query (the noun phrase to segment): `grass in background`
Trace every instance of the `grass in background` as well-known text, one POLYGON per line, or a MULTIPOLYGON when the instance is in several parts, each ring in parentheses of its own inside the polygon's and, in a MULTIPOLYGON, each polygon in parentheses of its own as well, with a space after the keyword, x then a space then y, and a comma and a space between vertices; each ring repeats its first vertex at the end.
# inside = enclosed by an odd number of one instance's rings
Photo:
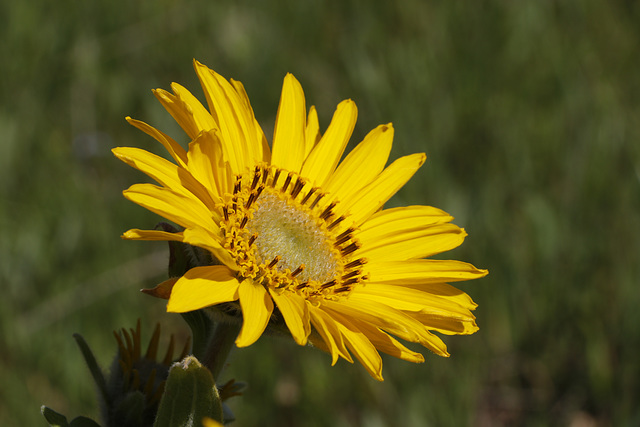
POLYGON ((308 2, 160 1, 152 3, 48 2, 40 1, 0 3, 1 104, 0 109, 0 269, 1 289, 0 425, 46 425, 37 408, 43 403, 70 416, 97 414, 90 376, 70 334, 81 332, 106 367, 116 351, 111 330, 133 326, 141 316, 145 340, 158 320, 166 330, 183 336, 187 330, 178 316, 164 313, 164 304, 136 292, 163 278, 166 255, 164 244, 124 242, 117 236, 127 228, 153 226, 159 218, 125 200, 119 192, 142 177, 113 158, 109 149, 115 145, 136 146, 160 152, 159 145, 124 122, 125 114, 144 120, 188 142, 149 91, 178 80, 202 98, 190 61, 194 57, 227 76, 244 82, 260 122, 269 134, 274 121, 282 79, 289 70, 302 82, 309 103, 317 105, 323 129, 340 99, 353 98, 360 109, 353 144, 378 124, 393 121, 396 134, 392 158, 425 150, 428 163, 390 204, 431 204, 452 213, 471 235, 463 246, 447 256, 468 261, 491 272, 483 281, 461 285, 478 303, 479 334, 469 337, 446 337, 453 357, 446 360, 427 354, 423 366, 385 358, 384 383, 373 382, 361 367, 340 363, 331 369, 329 356, 282 340, 262 338, 255 346, 236 351, 225 377, 249 381, 250 389, 234 402, 238 426, 269 425, 347 426, 394 425, 565 425, 584 421, 607 425, 640 424, 639 306, 640 200, 640 83, 637 72, 640 49, 640 5, 622 1, 515 2, 492 0, 473 2, 308 2))

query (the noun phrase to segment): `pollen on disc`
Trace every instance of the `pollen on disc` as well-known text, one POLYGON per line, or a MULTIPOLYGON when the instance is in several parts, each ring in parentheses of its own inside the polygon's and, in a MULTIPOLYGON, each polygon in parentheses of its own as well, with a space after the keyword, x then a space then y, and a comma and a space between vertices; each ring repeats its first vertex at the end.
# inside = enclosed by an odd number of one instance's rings
POLYGON ((257 233, 258 237, 255 242, 256 248, 256 256, 259 262, 268 263, 278 255, 282 257, 276 267, 282 271, 287 268, 294 272, 302 263, 306 267, 301 274, 297 276, 301 281, 310 280, 315 280, 321 283, 333 279, 336 274, 338 263, 330 245, 327 241, 327 235, 318 225, 315 219, 306 212, 288 204, 283 200, 272 194, 263 194, 260 199, 253 214, 253 218, 247 223, 247 229, 252 233, 257 233))

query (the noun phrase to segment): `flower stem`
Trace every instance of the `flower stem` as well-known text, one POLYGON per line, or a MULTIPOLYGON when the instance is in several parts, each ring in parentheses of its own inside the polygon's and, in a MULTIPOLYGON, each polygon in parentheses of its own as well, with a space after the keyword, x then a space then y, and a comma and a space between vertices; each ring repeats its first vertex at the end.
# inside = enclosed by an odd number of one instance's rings
POLYGON ((229 355, 234 346, 234 344, 241 327, 241 323, 231 322, 218 322, 214 324, 212 333, 210 337, 206 352, 203 356, 202 362, 210 371, 216 381, 221 373, 229 355))

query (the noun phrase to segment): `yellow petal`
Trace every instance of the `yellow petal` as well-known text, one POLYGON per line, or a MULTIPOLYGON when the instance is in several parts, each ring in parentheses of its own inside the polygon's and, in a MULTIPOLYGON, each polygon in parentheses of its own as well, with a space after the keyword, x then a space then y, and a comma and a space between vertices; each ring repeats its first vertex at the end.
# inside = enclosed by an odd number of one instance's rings
POLYGON ((393 230, 389 228, 378 227, 375 232, 358 234, 362 246, 357 255, 366 257, 371 261, 394 261, 428 257, 432 255, 450 250, 460 245, 464 240, 467 234, 464 230, 452 224, 441 224, 420 229, 400 229, 393 230))
POLYGON ((394 130, 392 124, 379 126, 370 132, 345 158, 323 188, 332 195, 335 200, 349 200, 362 188, 367 185, 383 170, 388 158, 392 145, 394 130))
MULTIPOLYGON (((475 309, 476 305, 467 295, 461 292, 457 295, 439 295, 413 288, 372 283, 367 283, 366 286, 355 287, 349 298, 350 303, 355 305, 354 300, 360 305, 373 304, 382 304, 400 310, 415 312, 421 312, 445 315, 453 318, 471 320, 475 319, 470 310, 475 309)), ((433 286, 449 286, 444 284, 432 285, 433 286)))
POLYGON ((431 332, 413 316, 413 313, 403 312, 382 304, 356 297, 355 298, 353 292, 349 297, 348 304, 343 304, 342 310, 332 312, 332 316, 353 318, 358 324, 367 322, 398 337, 411 342, 417 342, 438 355, 445 357, 449 356, 445 343, 431 332))
POLYGON ((424 311, 420 312, 412 313, 411 316, 414 317, 428 328, 447 335, 468 335, 477 332, 479 329, 474 319, 463 319, 453 318, 439 314, 424 311))
POLYGON ((428 331, 424 326, 414 318, 402 311, 394 308, 388 305, 372 299, 362 298, 354 293, 352 293, 347 301, 343 302, 324 301, 323 306, 334 317, 340 315, 366 322, 376 327, 391 333, 403 339, 413 342, 422 342, 428 331))
POLYGON ((186 151, 175 141, 171 137, 143 122, 133 119, 130 117, 125 117, 128 123, 148 134, 163 145, 180 166, 186 167, 187 157, 186 151))
POLYGON ((165 108, 188 135, 192 139, 196 136, 199 131, 194 124, 192 116, 187 108, 181 100, 174 95, 163 89, 151 90, 158 100, 165 108))
POLYGON ((306 126, 305 135, 305 139, 304 158, 306 158, 318 142, 321 136, 319 130, 319 124, 317 112, 315 107, 311 106, 309 110, 306 126))
POLYGON ((219 199, 226 193, 232 191, 232 173, 228 165, 225 161, 221 143, 217 135, 217 131, 213 130, 211 131, 203 131, 189 144, 188 157, 188 168, 192 175, 208 189, 215 199, 219 199))
POLYGON ((213 221, 211 212, 200 200, 175 193, 171 190, 150 184, 135 184, 123 192, 124 196, 131 201, 138 204, 155 213, 186 228, 206 228, 217 231, 218 227, 213 221))
POLYGON ((318 143, 313 149, 305 161, 301 173, 302 176, 309 179, 317 186, 322 186, 335 169, 351 135, 357 119, 357 109, 355 103, 350 100, 345 100, 339 104, 328 128, 326 132, 318 143))
POLYGON ((192 131, 187 131, 186 127, 176 119, 191 138, 194 139, 202 130, 206 131, 216 129, 216 124, 211 115, 198 99, 188 90, 179 84, 177 83, 172 83, 171 87, 177 98, 181 103, 180 107, 188 113, 189 126, 192 131))
POLYGON ((141 171, 149 176, 162 185, 174 189, 179 187, 183 187, 178 176, 178 166, 171 162, 161 157, 147 151, 138 148, 128 147, 117 147, 112 149, 112 151, 116 157, 131 166, 141 171))
POLYGON ((220 238, 207 229, 199 228, 187 228, 183 234, 183 241, 191 245, 203 248, 209 251, 216 259, 224 264, 231 269, 236 270, 237 266, 230 254, 226 249, 221 246, 220 242, 220 238))
POLYGON ((415 173, 424 162, 426 157, 423 153, 406 156, 398 159, 389 166, 370 183, 358 192, 358 196, 354 197, 350 200, 342 201, 342 209, 350 212, 352 221, 357 224, 361 224, 375 212, 379 210, 415 173))
POLYGON ((157 230, 150 230, 132 229, 125 232, 122 236, 123 239, 132 240, 159 241, 183 241, 183 232, 173 233, 157 230))
POLYGON ((338 327, 344 338, 346 345, 366 369, 372 377, 379 381, 383 381, 382 372, 382 360, 379 353, 364 333, 357 328, 346 316, 342 316, 334 313, 333 316, 336 319, 338 327))
POLYGON ((216 128, 215 122, 209 112, 195 96, 191 92, 181 85, 175 82, 170 85, 173 91, 179 99, 183 102, 185 107, 189 110, 194 124, 193 128, 198 130, 195 136, 202 130, 208 131, 216 128))
POLYGON ((454 260, 444 260, 421 259, 417 260, 397 261, 380 261, 367 264, 367 271, 370 282, 409 285, 416 285, 462 281, 476 279, 484 276, 488 274, 488 270, 481 270, 468 263, 454 260))
POLYGON ((310 315, 310 319, 315 329, 322 338, 332 356, 332 367, 337 361, 339 356, 352 363, 354 362, 345 346, 342 335, 336 323, 331 316, 321 309, 306 301, 308 311, 310 315))
POLYGON ((202 423, 203 427, 223 427, 223 424, 221 424, 218 422, 208 417, 204 417, 202 421, 202 423))
POLYGON ((305 149, 306 108, 304 94, 301 85, 292 74, 287 74, 284 80, 281 97, 275 124, 273 140, 272 164, 290 171, 299 172, 304 159, 305 149))
POLYGON ((210 194, 200 181, 199 181, 186 170, 163 158, 141 149, 130 147, 118 147, 111 150, 122 161, 148 175, 162 185, 180 194, 187 196, 191 193, 204 202, 209 208, 213 208, 215 204, 210 194))
POLYGON ((236 340, 237 347, 245 347, 254 343, 263 333, 267 325, 274 308, 273 301, 263 286, 259 284, 255 284, 250 280, 245 280, 240 284, 238 292, 243 315, 243 326, 236 340))
POLYGON ((233 79, 229 79, 238 94, 243 104, 252 117, 256 133, 256 140, 262 143, 257 146, 257 154, 258 158, 265 162, 270 163, 271 157, 270 149, 266 138, 258 122, 255 118, 255 115, 250 104, 249 98, 242 83, 233 79))
POLYGON ((224 266, 213 266, 195 267, 186 272, 186 274, 177 281, 172 290, 167 307, 167 311, 180 313, 192 311, 222 303, 234 301, 238 299, 238 290, 239 284, 231 270, 224 266))
POLYGON ((428 349, 435 354, 442 357, 449 357, 450 355, 447 350, 446 344, 437 336, 426 330, 420 342, 421 345, 428 349))
POLYGON ((403 345, 391 336, 377 328, 365 322, 361 322, 353 321, 357 324, 358 329, 362 331, 377 350, 398 358, 415 363, 420 363, 424 362, 424 358, 422 354, 412 351, 403 345))
POLYGON ((256 125, 250 113, 244 105, 242 98, 230 83, 217 73, 195 60, 194 66, 205 92, 210 112, 220 131, 221 140, 227 147, 231 158, 229 159, 232 170, 236 175, 244 172, 246 168, 262 160, 258 152, 262 142, 256 140, 256 125))
POLYGON ((373 232, 379 234, 378 227, 382 227, 389 230, 389 233, 394 234, 397 229, 408 229, 423 228, 427 226, 450 222, 454 217, 437 208, 429 206, 415 205, 388 209, 377 212, 362 224, 360 228, 364 235, 373 228, 373 232))
POLYGON ((192 140, 203 130, 208 130, 213 129, 216 125, 208 111, 202 105, 188 90, 178 84, 173 83, 172 88, 176 96, 162 89, 157 89, 153 91, 155 96, 172 116, 192 140))
POLYGON ((304 298, 294 293, 286 291, 281 293, 271 288, 269 290, 272 297, 283 316, 284 320, 294 339, 300 345, 306 345, 310 331, 309 314, 306 307, 304 298))

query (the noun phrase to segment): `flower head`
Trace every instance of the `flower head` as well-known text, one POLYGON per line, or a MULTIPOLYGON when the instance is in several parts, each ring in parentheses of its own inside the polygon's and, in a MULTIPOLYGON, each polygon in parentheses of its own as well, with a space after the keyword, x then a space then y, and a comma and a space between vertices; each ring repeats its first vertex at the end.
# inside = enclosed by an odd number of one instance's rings
POLYGON ((153 178, 161 185, 135 184, 123 193, 128 199, 185 228, 180 233, 135 229, 125 232, 124 239, 181 241, 208 250, 218 263, 192 268, 174 283, 166 309, 171 312, 185 312, 238 301, 244 323, 236 342, 239 347, 250 345, 258 339, 272 319, 281 319, 299 345, 311 343, 331 353, 334 364, 340 356, 351 362, 354 354, 374 378, 382 380, 380 351, 413 362, 425 361, 422 355, 405 347, 396 338, 419 343, 441 356, 448 356, 444 342, 432 332, 448 334, 472 334, 478 329, 472 311, 476 306, 469 296, 446 283, 479 278, 488 273, 461 261, 423 259, 459 246, 467 233, 449 222, 454 218, 441 210, 430 206, 412 206, 382 210, 384 204, 405 184, 425 161, 425 154, 406 155, 386 167, 394 132, 391 124, 377 126, 340 162, 356 121, 357 109, 353 100, 340 102, 325 133, 321 135, 315 108, 306 109, 302 87, 290 73, 285 77, 270 150, 263 132, 255 118, 242 83, 226 79, 195 60, 195 68, 206 95, 208 110, 180 84, 172 84, 173 94, 160 89, 153 92, 192 140, 187 151, 165 134, 144 123, 128 118, 129 122, 161 142, 173 158, 175 163, 140 149, 119 147, 113 150, 117 157, 153 178))
POLYGON ((135 330, 122 328, 120 332, 112 332, 118 344, 118 353, 111 368, 106 388, 108 394, 104 398, 105 407, 103 411, 108 424, 125 426, 136 425, 153 425, 171 364, 185 357, 190 346, 190 340, 186 341, 177 359, 173 357, 175 344, 173 335, 171 335, 168 347, 162 359, 157 359, 160 336, 160 325, 157 323, 145 354, 142 354, 141 333, 141 326, 139 318, 135 330))

